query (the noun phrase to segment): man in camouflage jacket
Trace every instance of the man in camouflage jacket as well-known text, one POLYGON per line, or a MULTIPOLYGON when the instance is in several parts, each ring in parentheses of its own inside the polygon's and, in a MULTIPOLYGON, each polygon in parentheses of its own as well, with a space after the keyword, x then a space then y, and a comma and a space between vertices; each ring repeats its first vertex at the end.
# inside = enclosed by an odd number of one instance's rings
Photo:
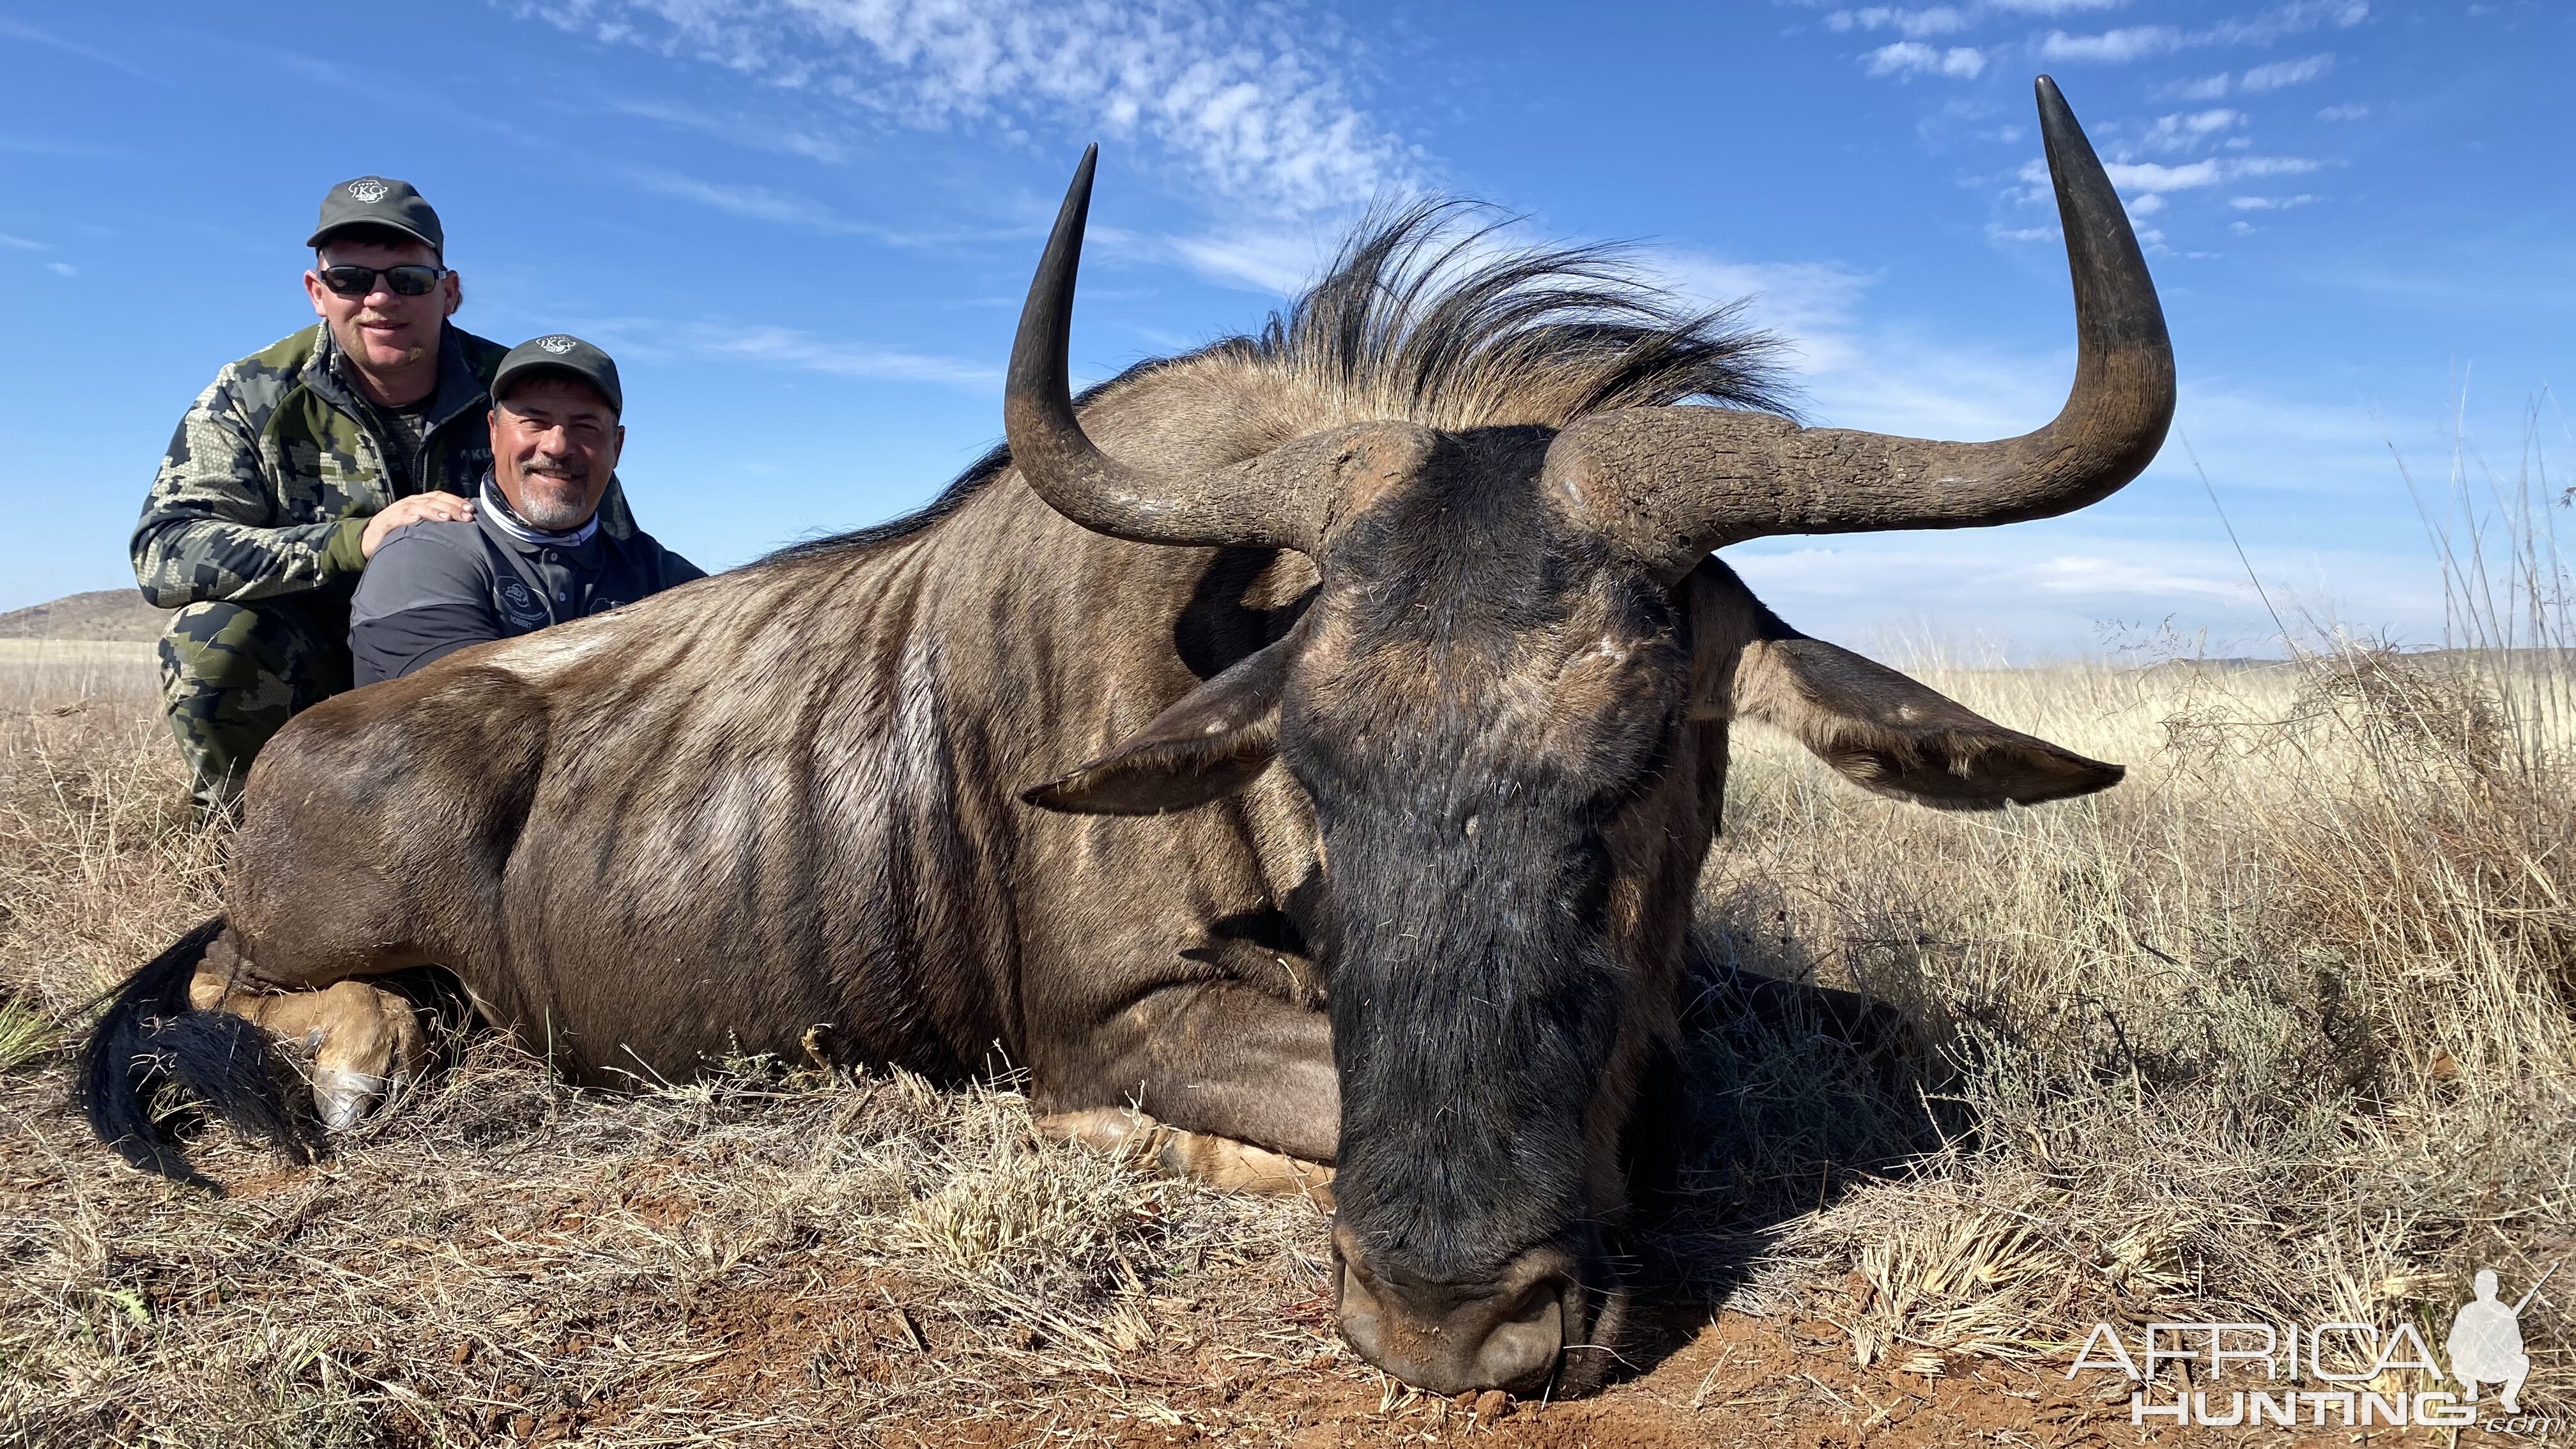
MULTIPOLYGON (((149 602, 178 611, 158 647, 165 705, 204 810, 228 810, 259 748, 296 712, 352 686, 347 607, 357 579, 385 533, 413 521, 470 519, 473 493, 491 462, 487 386, 507 348, 464 332, 447 320, 462 299, 455 274, 443 268, 443 233, 435 214, 407 183, 367 176, 334 186, 323 202, 306 289, 321 322, 224 368, 181 420, 131 540, 138 582, 149 602)), ((635 528, 614 482, 598 513, 603 530, 625 539, 635 528)))

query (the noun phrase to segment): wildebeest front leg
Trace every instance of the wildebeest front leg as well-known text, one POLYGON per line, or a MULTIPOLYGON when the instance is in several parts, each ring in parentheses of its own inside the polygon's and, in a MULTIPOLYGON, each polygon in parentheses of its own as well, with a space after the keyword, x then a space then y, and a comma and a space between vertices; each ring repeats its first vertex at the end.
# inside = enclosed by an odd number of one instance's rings
POLYGON ((1140 1133, 1169 1129, 1153 1146, 1164 1165, 1220 1185, 1278 1191, 1303 1191, 1326 1181, 1339 1143, 1340 1105, 1327 1018, 1258 990, 1229 982, 1194 982, 1155 991, 1101 1024, 1073 1079, 1047 1084, 1045 1104, 1061 1109, 1041 1121, 1041 1129, 1116 1150, 1140 1133))
POLYGON ((349 1128, 416 1075, 427 1058, 427 1042, 409 1002, 395 993, 359 980, 344 980, 320 990, 255 991, 243 988, 233 973, 201 970, 191 985, 191 1005, 200 1010, 221 1010, 246 1018, 274 1036, 299 1045, 311 1064, 304 1068, 321 1119, 333 1130, 349 1128))
POLYGON ((1152 1160, 1168 1172, 1224 1189, 1264 1194, 1302 1194, 1332 1208, 1333 1168, 1226 1137, 1174 1128, 1142 1112, 1123 1107, 1089 1109, 1041 1116, 1034 1124, 1039 1132, 1054 1139, 1078 1141, 1097 1151, 1152 1160))

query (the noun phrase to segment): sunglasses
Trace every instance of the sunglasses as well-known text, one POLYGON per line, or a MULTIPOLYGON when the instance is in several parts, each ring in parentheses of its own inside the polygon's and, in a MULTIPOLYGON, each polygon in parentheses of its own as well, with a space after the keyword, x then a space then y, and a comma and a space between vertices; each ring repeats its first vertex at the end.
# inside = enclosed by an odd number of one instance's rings
POLYGON ((374 292, 380 277, 388 290, 401 296, 419 296, 429 293, 446 273, 444 268, 423 264, 408 264, 382 269, 353 265, 336 265, 318 269, 317 274, 328 289, 342 298, 362 298, 374 292))

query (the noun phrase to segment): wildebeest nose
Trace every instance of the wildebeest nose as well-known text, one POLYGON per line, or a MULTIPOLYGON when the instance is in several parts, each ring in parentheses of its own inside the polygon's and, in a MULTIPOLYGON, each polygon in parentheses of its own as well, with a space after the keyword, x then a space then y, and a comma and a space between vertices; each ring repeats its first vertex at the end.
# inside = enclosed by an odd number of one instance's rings
POLYGON ((1488 1283, 1443 1283, 1413 1280, 1391 1271, 1372 1271, 1339 1232, 1338 1314, 1343 1334, 1364 1359, 1404 1382, 1441 1394, 1498 1389, 1529 1395, 1547 1384, 1566 1341, 1565 1303, 1581 1301, 1568 1255, 1551 1247, 1533 1250, 1515 1259, 1488 1283))

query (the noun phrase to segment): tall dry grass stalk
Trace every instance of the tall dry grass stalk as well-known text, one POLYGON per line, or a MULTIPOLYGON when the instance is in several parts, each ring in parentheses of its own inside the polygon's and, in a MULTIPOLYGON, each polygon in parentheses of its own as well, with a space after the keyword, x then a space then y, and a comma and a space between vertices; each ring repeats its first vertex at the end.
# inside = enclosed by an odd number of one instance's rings
POLYGON ((33 999, 58 1017, 160 949, 172 932, 213 912, 220 885, 221 839, 188 831, 185 775, 158 712, 152 646, 0 639, 0 963, 0 994, 33 999))

